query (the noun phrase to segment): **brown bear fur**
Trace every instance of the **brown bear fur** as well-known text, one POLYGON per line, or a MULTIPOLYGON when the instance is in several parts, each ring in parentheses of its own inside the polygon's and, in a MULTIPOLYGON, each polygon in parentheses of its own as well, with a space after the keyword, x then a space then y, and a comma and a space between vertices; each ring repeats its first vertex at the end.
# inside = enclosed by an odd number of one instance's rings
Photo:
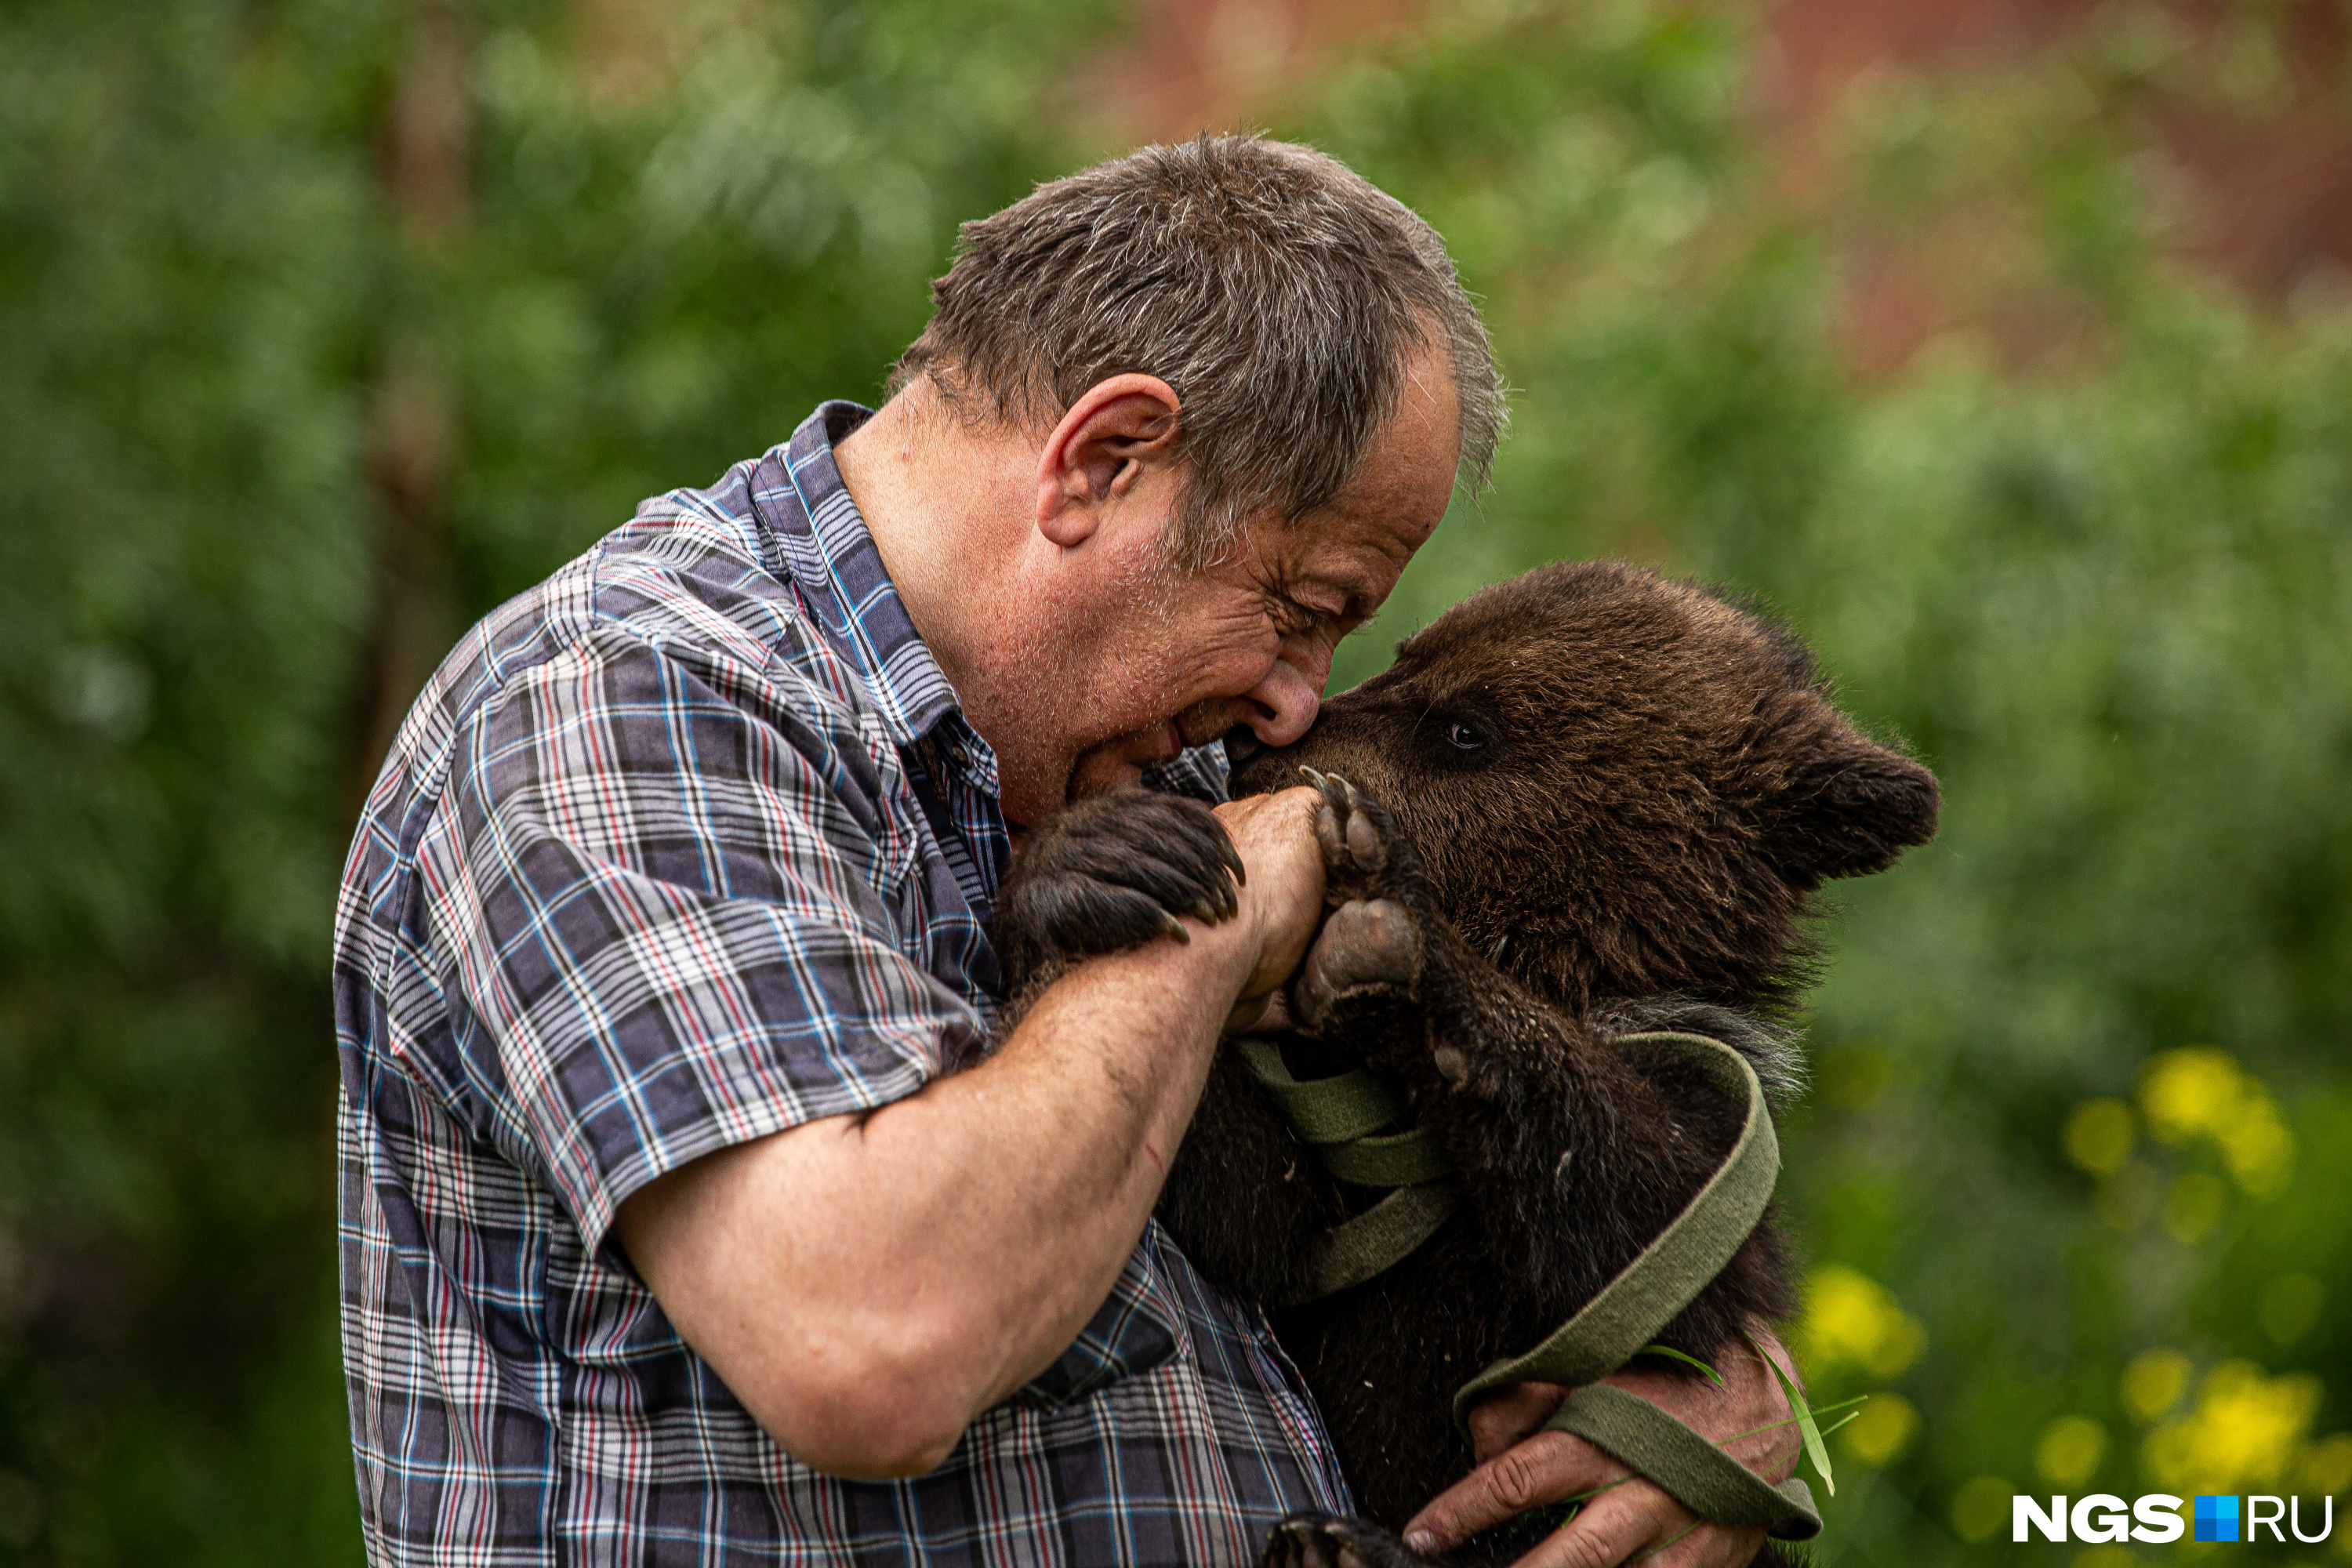
MULTIPOLYGON (((1786 1015, 1807 975, 1810 901, 1823 879, 1879 870, 1934 833, 1939 792, 1927 770, 1863 736, 1834 707, 1807 650, 1786 632, 1709 593, 1620 564, 1549 566, 1474 596, 1404 643, 1391 670, 1331 700, 1299 744, 1248 756, 1234 778, 1237 795, 1293 786, 1307 767, 1346 779, 1360 799, 1351 850, 1348 799, 1335 786, 1324 837, 1334 911, 1291 993, 1302 1031, 1284 1043, 1294 1073, 1313 1077, 1365 1058, 1402 1078, 1459 1172, 1466 1201, 1430 1242, 1369 1284, 1297 1307, 1309 1238, 1378 1196, 1324 1173, 1230 1050, 1222 1050, 1159 1207, 1161 1219, 1205 1278, 1274 1308, 1276 1331, 1316 1396, 1364 1515, 1392 1531, 1472 1465, 1449 1415, 1453 1390, 1492 1360, 1534 1346, 1631 1259, 1703 1184, 1736 1132, 1740 1111, 1684 1070, 1615 1045, 1620 1035, 1676 1026, 1715 1036, 1746 1053, 1778 1101, 1799 1074, 1786 1015)), ((1012 978, 1034 986, 1070 957, 1151 939, 1165 909, 1220 917, 1232 899, 1213 818, 1192 803, 1127 795, 1074 807, 1024 847, 993 922, 1012 978)), ((1702 1360, 1720 1354, 1744 1324, 1792 1311, 1786 1248, 1769 1216, 1733 1263, 1659 1338, 1702 1360)), ((1527 1542, 1501 1532, 1458 1553, 1464 1561, 1509 1555, 1527 1542)), ((1333 1539, 1391 1562, 1402 1547, 1333 1539)))

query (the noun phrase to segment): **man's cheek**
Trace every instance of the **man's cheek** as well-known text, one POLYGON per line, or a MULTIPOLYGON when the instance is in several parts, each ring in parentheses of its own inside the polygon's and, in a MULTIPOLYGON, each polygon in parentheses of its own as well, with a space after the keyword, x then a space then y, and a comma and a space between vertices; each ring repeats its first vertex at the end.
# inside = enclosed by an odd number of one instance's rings
POLYGON ((1199 637, 1171 647, 1176 658, 1163 668, 1171 688, 1180 691, 1184 704, 1236 700, 1261 683, 1282 656, 1283 640, 1261 626, 1255 635, 1199 637))

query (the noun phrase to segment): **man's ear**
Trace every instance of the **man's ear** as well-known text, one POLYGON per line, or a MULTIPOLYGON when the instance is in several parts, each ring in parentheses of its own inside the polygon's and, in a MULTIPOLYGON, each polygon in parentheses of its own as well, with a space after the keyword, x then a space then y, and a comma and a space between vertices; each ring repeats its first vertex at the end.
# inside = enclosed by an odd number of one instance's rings
POLYGON ((1827 743, 1796 763, 1773 806, 1769 849, 1785 877, 1807 889, 1828 879, 1874 873, 1890 866, 1904 849, 1928 842, 1936 834, 1940 805, 1939 783, 1926 767, 1885 747, 1874 744, 1840 721, 1827 743))
POLYGON ((1130 493, 1150 466, 1168 463, 1173 456, 1181 426, 1181 404, 1171 388, 1157 377, 1125 373, 1095 384, 1074 402, 1046 440, 1039 460, 1037 521, 1040 531, 1055 544, 1068 548, 1083 542, 1094 534, 1108 502, 1130 493))

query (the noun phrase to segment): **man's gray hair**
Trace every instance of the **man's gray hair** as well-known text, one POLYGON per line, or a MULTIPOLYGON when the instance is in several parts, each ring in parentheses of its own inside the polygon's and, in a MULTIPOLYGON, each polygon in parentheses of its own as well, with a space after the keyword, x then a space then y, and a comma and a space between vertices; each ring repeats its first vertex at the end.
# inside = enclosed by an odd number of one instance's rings
POLYGON ((952 268, 932 285, 935 316, 893 371, 892 391, 928 375, 961 414, 1024 427, 1055 422, 1091 385, 1125 372, 1163 379, 1181 400, 1180 463, 1184 480, 1169 543, 1171 561, 1194 572, 1221 560, 1251 520, 1271 513, 1290 523, 1332 500, 1398 407, 1411 356, 1442 332, 1461 403, 1457 479, 1475 490, 1484 484, 1507 412, 1484 327, 1435 231, 1409 209, 1334 159, 1309 148, 1251 136, 1203 137, 1182 144, 1147 147, 1048 184, 994 216, 965 224, 952 268))

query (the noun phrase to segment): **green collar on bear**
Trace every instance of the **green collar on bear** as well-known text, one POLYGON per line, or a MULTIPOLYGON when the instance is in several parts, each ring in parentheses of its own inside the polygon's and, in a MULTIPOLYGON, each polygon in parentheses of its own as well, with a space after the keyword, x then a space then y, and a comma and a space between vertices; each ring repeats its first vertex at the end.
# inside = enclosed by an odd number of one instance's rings
POLYGON ((1401 1261, 1434 1234, 1459 1204, 1452 1167, 1425 1128, 1381 1136, 1378 1131, 1404 1119, 1408 1101, 1394 1079, 1364 1068, 1325 1079, 1297 1080, 1288 1072, 1277 1047, 1261 1038, 1237 1041, 1251 1073, 1274 1100, 1289 1125, 1333 1175, 1350 1184, 1395 1189, 1371 1208, 1321 1234, 1310 1243, 1307 1289, 1286 1306, 1318 1300, 1368 1280, 1401 1261))
MULTIPOLYGON (((1717 1172, 1662 1233, 1562 1327, 1526 1354, 1496 1362, 1458 1390, 1453 1405, 1458 1426, 1477 1398, 1510 1384, 1543 1381, 1576 1390, 1546 1426, 1583 1436, 1655 1482, 1698 1516, 1735 1526, 1762 1524, 1780 1539, 1810 1540, 1822 1527, 1809 1490, 1800 1479, 1770 1486, 1698 1433, 1648 1402, 1600 1382, 1650 1343, 1730 1261, 1760 1220, 1777 1181, 1779 1151, 1767 1104, 1752 1067, 1735 1049, 1706 1036, 1662 1032, 1619 1037, 1618 1045, 1655 1047, 1684 1056, 1747 1109, 1740 1133, 1717 1172)), ((1381 1203, 1317 1238, 1305 1302, 1370 1279, 1420 1247, 1459 1206, 1450 1165, 1424 1128, 1383 1136, 1379 1130, 1402 1121, 1408 1102, 1394 1081, 1368 1068, 1303 1082, 1291 1077, 1272 1042, 1247 1038, 1237 1042, 1251 1071, 1327 1169, 1344 1182, 1395 1188, 1381 1203)))

